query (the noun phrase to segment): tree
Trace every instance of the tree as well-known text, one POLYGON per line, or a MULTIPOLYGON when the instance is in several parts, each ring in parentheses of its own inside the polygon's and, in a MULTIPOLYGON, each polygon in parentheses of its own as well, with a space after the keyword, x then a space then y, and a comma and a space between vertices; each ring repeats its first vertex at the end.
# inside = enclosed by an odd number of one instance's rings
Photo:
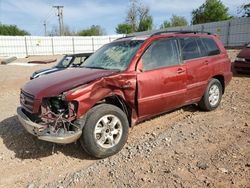
POLYGON ((77 34, 80 36, 100 36, 105 34, 104 30, 98 25, 92 25, 90 28, 84 29, 78 32, 77 34))
POLYGON ((147 16, 147 17, 141 20, 140 19, 139 25, 137 30, 138 32, 152 30, 153 20, 151 16, 147 16))
POLYGON ((11 25, 1 24, 0 22, 0 35, 18 36, 30 35, 31 34, 27 32, 27 31, 19 29, 16 25, 11 25))
POLYGON ((116 27, 116 33, 121 34, 128 34, 133 32, 133 28, 132 25, 125 23, 121 24, 117 24, 119 25, 116 27))
POLYGON ((144 31, 151 30, 153 25, 153 19, 151 15, 150 17, 149 11, 149 7, 141 3, 140 0, 130 0, 130 5, 129 9, 127 13, 126 20, 124 23, 118 24, 118 26, 116 28, 116 32, 122 34, 120 33, 126 34, 139 31, 144 31))
POLYGON ((183 26, 187 26, 188 24, 187 19, 186 21, 185 17, 180 16, 172 15, 171 22, 171 26, 174 27, 183 26))
POLYGON ((220 21, 226 20, 231 18, 228 12, 228 8, 220 1, 222 0, 206 0, 201 6, 196 9, 192 11, 192 24, 198 24, 211 22, 220 21))
POLYGON ((167 20, 166 19, 163 23, 162 25, 161 23, 160 29, 162 29, 166 28, 171 27, 171 23, 167 20))
POLYGON ((239 8, 239 13, 243 14, 242 15, 242 17, 250 17, 250 3, 246 4, 241 5, 240 10, 239 8))
POLYGON ((65 25, 64 28, 63 32, 64 30, 64 36, 75 36, 76 34, 73 30, 72 31, 68 25, 65 25))
POLYGON ((160 28, 163 29, 163 28, 174 27, 183 26, 187 26, 188 24, 187 19, 186 21, 185 17, 173 15, 172 16, 170 19, 170 23, 168 20, 165 20, 163 24, 162 24, 160 28))

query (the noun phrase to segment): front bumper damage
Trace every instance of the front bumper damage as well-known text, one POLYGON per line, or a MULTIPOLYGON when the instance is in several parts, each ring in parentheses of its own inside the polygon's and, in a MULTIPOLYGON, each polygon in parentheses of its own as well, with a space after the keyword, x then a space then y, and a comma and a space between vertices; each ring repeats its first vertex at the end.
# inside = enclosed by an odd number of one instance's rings
POLYGON ((37 137, 38 139, 50 142, 62 144, 67 144, 72 143, 78 140, 80 137, 82 133, 83 132, 79 129, 78 131, 72 132, 66 134, 60 135, 52 135, 44 133, 44 126, 41 125, 33 122, 30 119, 23 111, 22 107, 18 107, 17 110, 18 119, 26 130, 31 134, 37 137))

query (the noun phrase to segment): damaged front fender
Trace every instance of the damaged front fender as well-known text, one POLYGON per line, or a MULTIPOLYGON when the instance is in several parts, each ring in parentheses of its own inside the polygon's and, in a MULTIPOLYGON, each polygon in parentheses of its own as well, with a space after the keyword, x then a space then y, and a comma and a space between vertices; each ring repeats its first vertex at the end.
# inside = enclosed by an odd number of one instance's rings
POLYGON ((91 108, 98 102, 109 96, 113 96, 114 95, 118 96, 123 99, 126 103, 132 110, 132 114, 131 121, 133 126, 137 122, 137 117, 136 100, 135 101, 136 94, 136 74, 133 70, 132 72, 128 72, 114 75, 108 77, 104 77, 98 80, 83 87, 69 91, 65 95, 65 100, 70 101, 77 101, 78 103, 77 117, 80 118, 91 108))

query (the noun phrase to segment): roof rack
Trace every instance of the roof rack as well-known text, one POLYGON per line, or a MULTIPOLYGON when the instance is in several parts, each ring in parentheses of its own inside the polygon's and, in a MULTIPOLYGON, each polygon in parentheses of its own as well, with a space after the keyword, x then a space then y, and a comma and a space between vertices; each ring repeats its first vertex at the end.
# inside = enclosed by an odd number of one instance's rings
POLYGON ((209 35, 213 35, 211 34, 213 33, 204 31, 199 31, 185 30, 174 30, 170 31, 162 31, 156 32, 150 35, 153 36, 158 35, 166 33, 178 33, 182 34, 191 33, 195 34, 200 33, 205 33, 209 35))
POLYGON ((197 34, 202 33, 210 35, 213 35, 213 33, 205 31, 187 30, 171 30, 167 31, 166 30, 162 31, 158 31, 151 33, 153 32, 147 32, 149 31, 143 32, 142 32, 127 34, 126 36, 122 37, 121 37, 115 40, 126 39, 124 38, 134 37, 138 36, 147 35, 151 37, 152 36, 163 34, 171 33, 186 34, 190 33, 197 34))

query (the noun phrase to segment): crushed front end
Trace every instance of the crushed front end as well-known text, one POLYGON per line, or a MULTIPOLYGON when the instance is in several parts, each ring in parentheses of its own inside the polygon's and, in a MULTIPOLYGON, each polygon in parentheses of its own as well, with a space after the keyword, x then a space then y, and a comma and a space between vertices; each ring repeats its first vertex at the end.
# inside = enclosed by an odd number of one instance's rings
POLYGON ((65 144, 74 142, 79 139, 82 133, 80 124, 78 124, 76 113, 77 107, 77 102, 69 102, 63 99, 62 95, 56 97, 52 97, 44 98, 40 101, 36 101, 33 96, 28 94, 21 90, 20 99, 21 107, 17 107, 17 112, 19 120, 26 130, 33 135, 38 137, 38 139, 47 141, 57 143, 65 144), (34 112, 34 107, 38 106, 37 112, 34 112))

